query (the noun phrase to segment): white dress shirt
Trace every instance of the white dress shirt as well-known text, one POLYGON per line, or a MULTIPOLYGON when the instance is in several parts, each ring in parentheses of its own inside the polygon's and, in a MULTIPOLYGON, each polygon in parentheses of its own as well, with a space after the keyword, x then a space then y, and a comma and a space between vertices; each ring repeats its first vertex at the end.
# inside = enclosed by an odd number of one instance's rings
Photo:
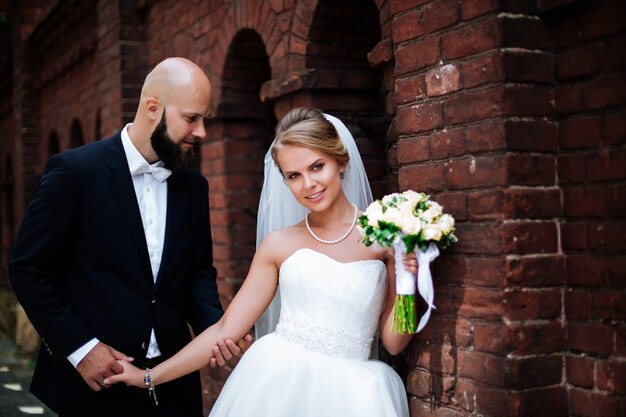
MULTIPOLYGON (((127 124, 121 132, 122 144, 125 152, 135 191, 143 225, 153 276, 153 281, 156 282, 161 260, 163 249, 167 208, 167 177, 171 171, 162 168, 163 163, 159 161, 150 165, 134 146, 128 134, 128 129, 132 124, 127 124), (149 170, 159 168, 167 173, 154 174, 149 170)), ((95 337, 70 355, 68 359, 75 367, 98 342, 95 337)), ((146 357, 151 358, 161 355, 155 336, 154 330, 152 328, 150 342, 147 352, 146 357)))

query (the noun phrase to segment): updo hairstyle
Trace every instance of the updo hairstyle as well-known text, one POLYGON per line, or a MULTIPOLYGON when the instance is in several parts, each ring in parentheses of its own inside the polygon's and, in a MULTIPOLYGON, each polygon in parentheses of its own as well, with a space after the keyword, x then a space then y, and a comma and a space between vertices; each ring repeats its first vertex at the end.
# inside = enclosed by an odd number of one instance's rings
POLYGON ((276 138, 272 146, 271 151, 272 158, 279 168, 277 160, 277 153, 280 148, 286 145, 302 146, 319 152, 337 161, 340 165, 347 164, 349 160, 348 153, 341 140, 333 124, 325 118, 320 110, 313 108, 302 107, 292 109, 279 122, 276 129, 276 138))

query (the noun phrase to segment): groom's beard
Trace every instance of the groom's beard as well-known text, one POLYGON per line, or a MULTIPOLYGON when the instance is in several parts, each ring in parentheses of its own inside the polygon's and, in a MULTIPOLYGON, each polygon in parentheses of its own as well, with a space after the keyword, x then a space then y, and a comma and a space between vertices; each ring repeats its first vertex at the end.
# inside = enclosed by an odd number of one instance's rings
POLYGON ((195 143, 192 149, 183 151, 182 146, 182 141, 179 143, 174 142, 167 132, 166 114, 164 110, 161 120, 151 135, 150 139, 151 145, 157 155, 164 164, 165 168, 169 169, 173 171, 182 168, 189 168, 195 166, 198 153, 199 143, 195 143))

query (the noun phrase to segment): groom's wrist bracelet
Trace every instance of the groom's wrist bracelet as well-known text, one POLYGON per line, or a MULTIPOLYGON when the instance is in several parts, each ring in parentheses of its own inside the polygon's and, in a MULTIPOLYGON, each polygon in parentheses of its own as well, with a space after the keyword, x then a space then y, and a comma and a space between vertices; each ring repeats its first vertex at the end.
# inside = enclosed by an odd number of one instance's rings
POLYGON ((158 402, 155 389, 155 386, 152 379, 152 375, 151 368, 146 368, 145 370, 144 383, 146 386, 148 390, 149 394, 149 396, 153 396, 156 405, 158 406, 158 402))

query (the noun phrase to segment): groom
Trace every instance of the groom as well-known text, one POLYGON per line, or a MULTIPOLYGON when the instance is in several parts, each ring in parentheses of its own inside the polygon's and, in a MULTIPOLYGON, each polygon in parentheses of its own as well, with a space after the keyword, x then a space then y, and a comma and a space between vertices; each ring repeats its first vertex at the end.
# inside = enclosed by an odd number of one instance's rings
MULTIPOLYGON (((131 357, 139 367, 151 367, 176 353, 191 340, 188 322, 196 334, 217 321, 223 315, 216 288, 216 271, 213 265, 207 182, 200 174, 187 168, 193 162, 201 140, 205 137, 204 118, 210 114, 212 88, 207 76, 197 65, 183 58, 170 58, 158 64, 145 80, 138 109, 133 122, 111 138, 62 153, 50 158, 40 184, 27 209, 14 245, 9 270, 13 290, 43 340, 30 390, 53 410, 63 416, 202 416, 200 380, 198 372, 157 387, 158 407, 147 391, 124 386, 103 386, 104 378, 123 370, 116 360, 131 357)), ((238 354, 239 348, 229 340, 223 355, 238 354)))

